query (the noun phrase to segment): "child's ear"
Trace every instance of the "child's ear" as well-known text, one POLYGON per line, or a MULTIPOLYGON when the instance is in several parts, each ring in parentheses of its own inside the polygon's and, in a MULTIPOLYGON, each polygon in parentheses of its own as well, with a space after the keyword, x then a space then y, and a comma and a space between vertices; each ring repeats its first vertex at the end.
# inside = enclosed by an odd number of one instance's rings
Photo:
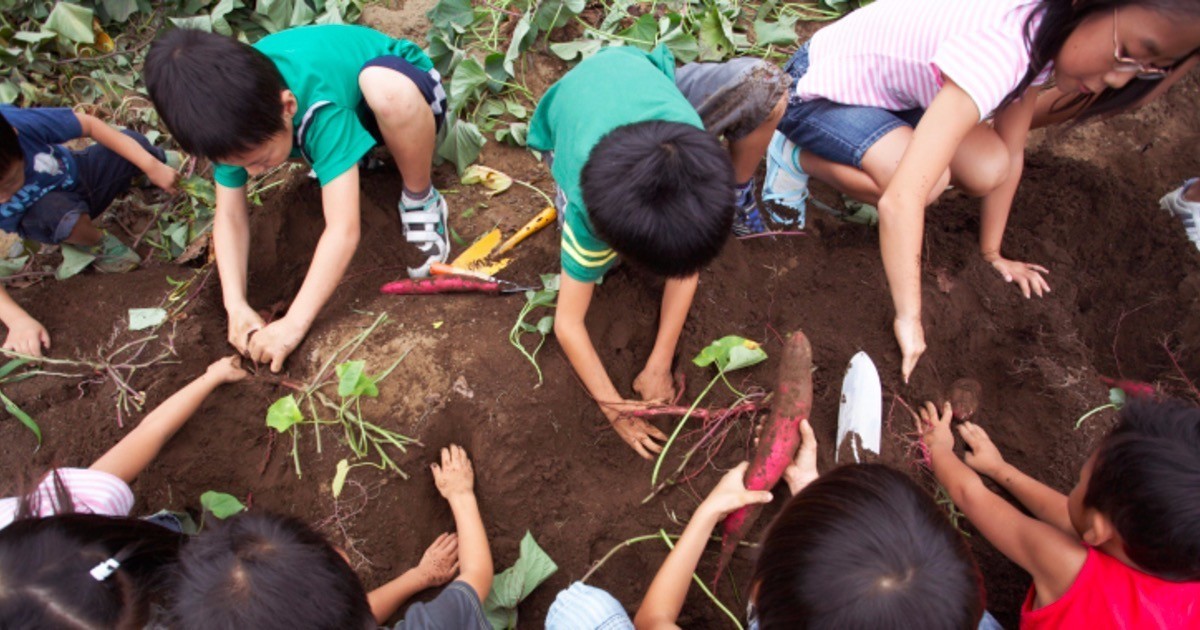
POLYGON ((1111 521, 1107 516, 1092 508, 1087 508, 1084 517, 1084 524, 1085 528, 1081 535, 1082 541, 1093 547, 1100 547, 1113 540, 1117 537, 1116 531, 1111 521))
POLYGON ((297 100, 293 92, 289 90, 281 90, 281 102, 283 106, 283 114, 286 121, 291 121, 297 112, 298 106, 297 100))

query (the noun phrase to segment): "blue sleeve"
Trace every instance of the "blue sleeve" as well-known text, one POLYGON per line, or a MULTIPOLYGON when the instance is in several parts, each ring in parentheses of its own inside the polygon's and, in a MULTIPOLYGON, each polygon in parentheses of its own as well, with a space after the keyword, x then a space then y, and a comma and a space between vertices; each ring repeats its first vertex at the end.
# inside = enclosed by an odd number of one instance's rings
POLYGON ((20 108, 12 106, 0 107, 0 112, 19 134, 49 144, 58 144, 81 137, 83 130, 75 113, 70 108, 20 108))

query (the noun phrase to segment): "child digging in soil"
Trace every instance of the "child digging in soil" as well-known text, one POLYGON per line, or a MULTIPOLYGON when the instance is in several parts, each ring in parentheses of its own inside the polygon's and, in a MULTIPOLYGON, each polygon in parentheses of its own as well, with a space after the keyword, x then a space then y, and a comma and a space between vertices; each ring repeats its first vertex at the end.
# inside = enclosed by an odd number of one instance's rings
POLYGON ((388 620, 403 603, 422 590, 448 582, 458 572, 458 577, 431 602, 411 605, 396 629, 443 628, 459 630, 491 630, 481 610, 493 582, 493 565, 486 534, 473 491, 473 469, 464 449, 453 444, 441 451, 441 464, 432 465, 434 481, 453 512, 457 535, 443 534, 426 552, 419 565, 367 594, 349 564, 328 541, 298 520, 263 514, 242 514, 198 535, 182 553, 173 607, 174 626, 182 630, 218 628, 299 628, 341 630, 374 628, 388 620))
POLYGON ((758 60, 740 59, 723 64, 689 64, 676 71, 671 53, 663 45, 648 53, 630 47, 608 48, 579 64, 545 92, 531 120, 528 146, 547 153, 557 188, 556 198, 562 231, 561 252, 562 274, 554 332, 584 386, 623 440, 648 460, 667 436, 646 421, 621 414, 647 405, 625 400, 611 381, 590 339, 584 321, 595 287, 621 256, 666 279, 656 343, 632 387, 646 402, 674 399, 671 369, 677 344, 698 284, 699 270, 717 255, 729 233, 746 234, 765 231, 755 202, 753 176, 780 115, 790 83, 776 68, 758 60), (720 146, 719 136, 729 141, 728 152, 720 146))
MULTIPOLYGON (((93 266, 101 272, 125 272, 139 265, 140 257, 116 237, 96 227, 93 220, 100 216, 116 197, 127 190, 133 178, 143 172, 154 185, 173 193, 179 174, 164 163, 165 153, 133 130, 119 131, 93 116, 76 113, 66 108, 21 108, 0 105, 0 229, 39 242, 76 248, 94 257, 93 266), (60 143, 86 137, 96 142, 82 151, 72 151, 60 143)), ((9 330, 2 348, 40 357, 44 348, 49 348, 51 338, 45 328, 12 300, 0 286, 0 319, 9 330)))
POLYGON ((1045 267, 1007 258, 1001 251, 1002 239, 1023 167, 1023 153, 1042 89, 1052 86, 1071 101, 1076 120, 1122 110, 1143 101, 1161 80, 1185 66, 1200 46, 1200 3, 1186 0, 892 0, 870 4, 820 31, 795 54, 785 69, 797 79, 796 91, 769 152, 764 198, 782 198, 803 206, 803 186, 809 175, 826 182, 855 200, 877 205, 882 257, 895 309, 894 332, 902 354, 901 372, 906 382, 926 347, 921 318, 921 258, 925 208, 951 184, 970 195, 982 197, 980 254, 1006 281, 1016 283, 1026 298, 1049 292, 1045 267))
POLYGON ((964 463, 953 453, 952 410, 947 403, 940 414, 931 402, 920 410, 933 471, 953 502, 992 545, 1031 574, 1034 580, 1021 611, 1021 628, 1105 630, 1111 628, 1200 628, 1200 494, 1200 409, 1179 404, 1130 401, 1121 411, 1117 426, 1103 439, 1081 469, 1078 482, 1067 497, 1008 465, 982 428, 968 421, 957 428, 968 449, 964 463), (1028 516, 984 485, 979 474, 989 477, 1018 500, 1034 516, 1028 516))
POLYGON ((422 264, 408 270, 411 276, 424 276, 432 262, 444 262, 449 254, 445 201, 430 181, 437 129, 443 124, 446 97, 433 64, 417 45, 361 26, 325 25, 294 28, 267 36, 252 47, 225 36, 193 30, 173 29, 152 45, 143 71, 149 94, 168 129, 186 151, 215 161, 216 198, 214 244, 229 323, 228 341, 242 353, 278 372, 287 356, 297 347, 344 274, 360 238, 359 165, 372 147, 385 143, 395 160, 404 183, 398 210, 406 239, 420 250, 422 264), (326 225, 301 288, 285 316, 267 325, 247 300, 247 260, 251 250, 245 181, 294 158, 308 161, 321 187, 326 225))

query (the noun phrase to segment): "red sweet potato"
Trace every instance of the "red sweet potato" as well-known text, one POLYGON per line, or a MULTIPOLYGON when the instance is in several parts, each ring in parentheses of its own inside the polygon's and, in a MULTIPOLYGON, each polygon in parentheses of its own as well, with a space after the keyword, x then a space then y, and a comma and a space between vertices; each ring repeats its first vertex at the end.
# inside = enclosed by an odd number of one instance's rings
POLYGON ((500 291, 499 283, 479 280, 471 277, 456 275, 447 275, 416 279, 405 279, 383 285, 380 289, 382 293, 397 295, 422 295, 470 292, 496 293, 500 291))
POLYGON ((1119 379, 1114 379, 1102 376, 1099 378, 1106 386, 1119 388, 1130 398, 1152 399, 1156 397, 1157 391, 1153 385, 1143 382, 1131 380, 1119 379))
MULTIPOLYGON (((813 399, 812 368, 812 354, 810 344, 803 332, 798 331, 790 335, 785 345, 770 414, 760 433, 755 455, 745 474, 744 482, 747 490, 771 490, 781 478, 785 470, 792 462, 800 445, 800 422, 809 418, 813 399)), ((723 522, 722 549, 713 585, 718 582, 738 544, 748 532, 762 510, 762 504, 744 507, 728 515, 723 522)))

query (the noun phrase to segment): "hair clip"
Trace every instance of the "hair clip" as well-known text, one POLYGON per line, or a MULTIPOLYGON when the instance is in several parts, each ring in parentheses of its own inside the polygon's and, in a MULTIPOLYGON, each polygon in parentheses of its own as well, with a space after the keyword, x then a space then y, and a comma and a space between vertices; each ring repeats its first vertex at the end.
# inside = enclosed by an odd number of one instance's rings
POLYGON ((110 558, 98 564, 90 570, 91 577, 97 581, 102 582, 108 579, 116 569, 120 568, 120 562, 114 558, 110 558))

